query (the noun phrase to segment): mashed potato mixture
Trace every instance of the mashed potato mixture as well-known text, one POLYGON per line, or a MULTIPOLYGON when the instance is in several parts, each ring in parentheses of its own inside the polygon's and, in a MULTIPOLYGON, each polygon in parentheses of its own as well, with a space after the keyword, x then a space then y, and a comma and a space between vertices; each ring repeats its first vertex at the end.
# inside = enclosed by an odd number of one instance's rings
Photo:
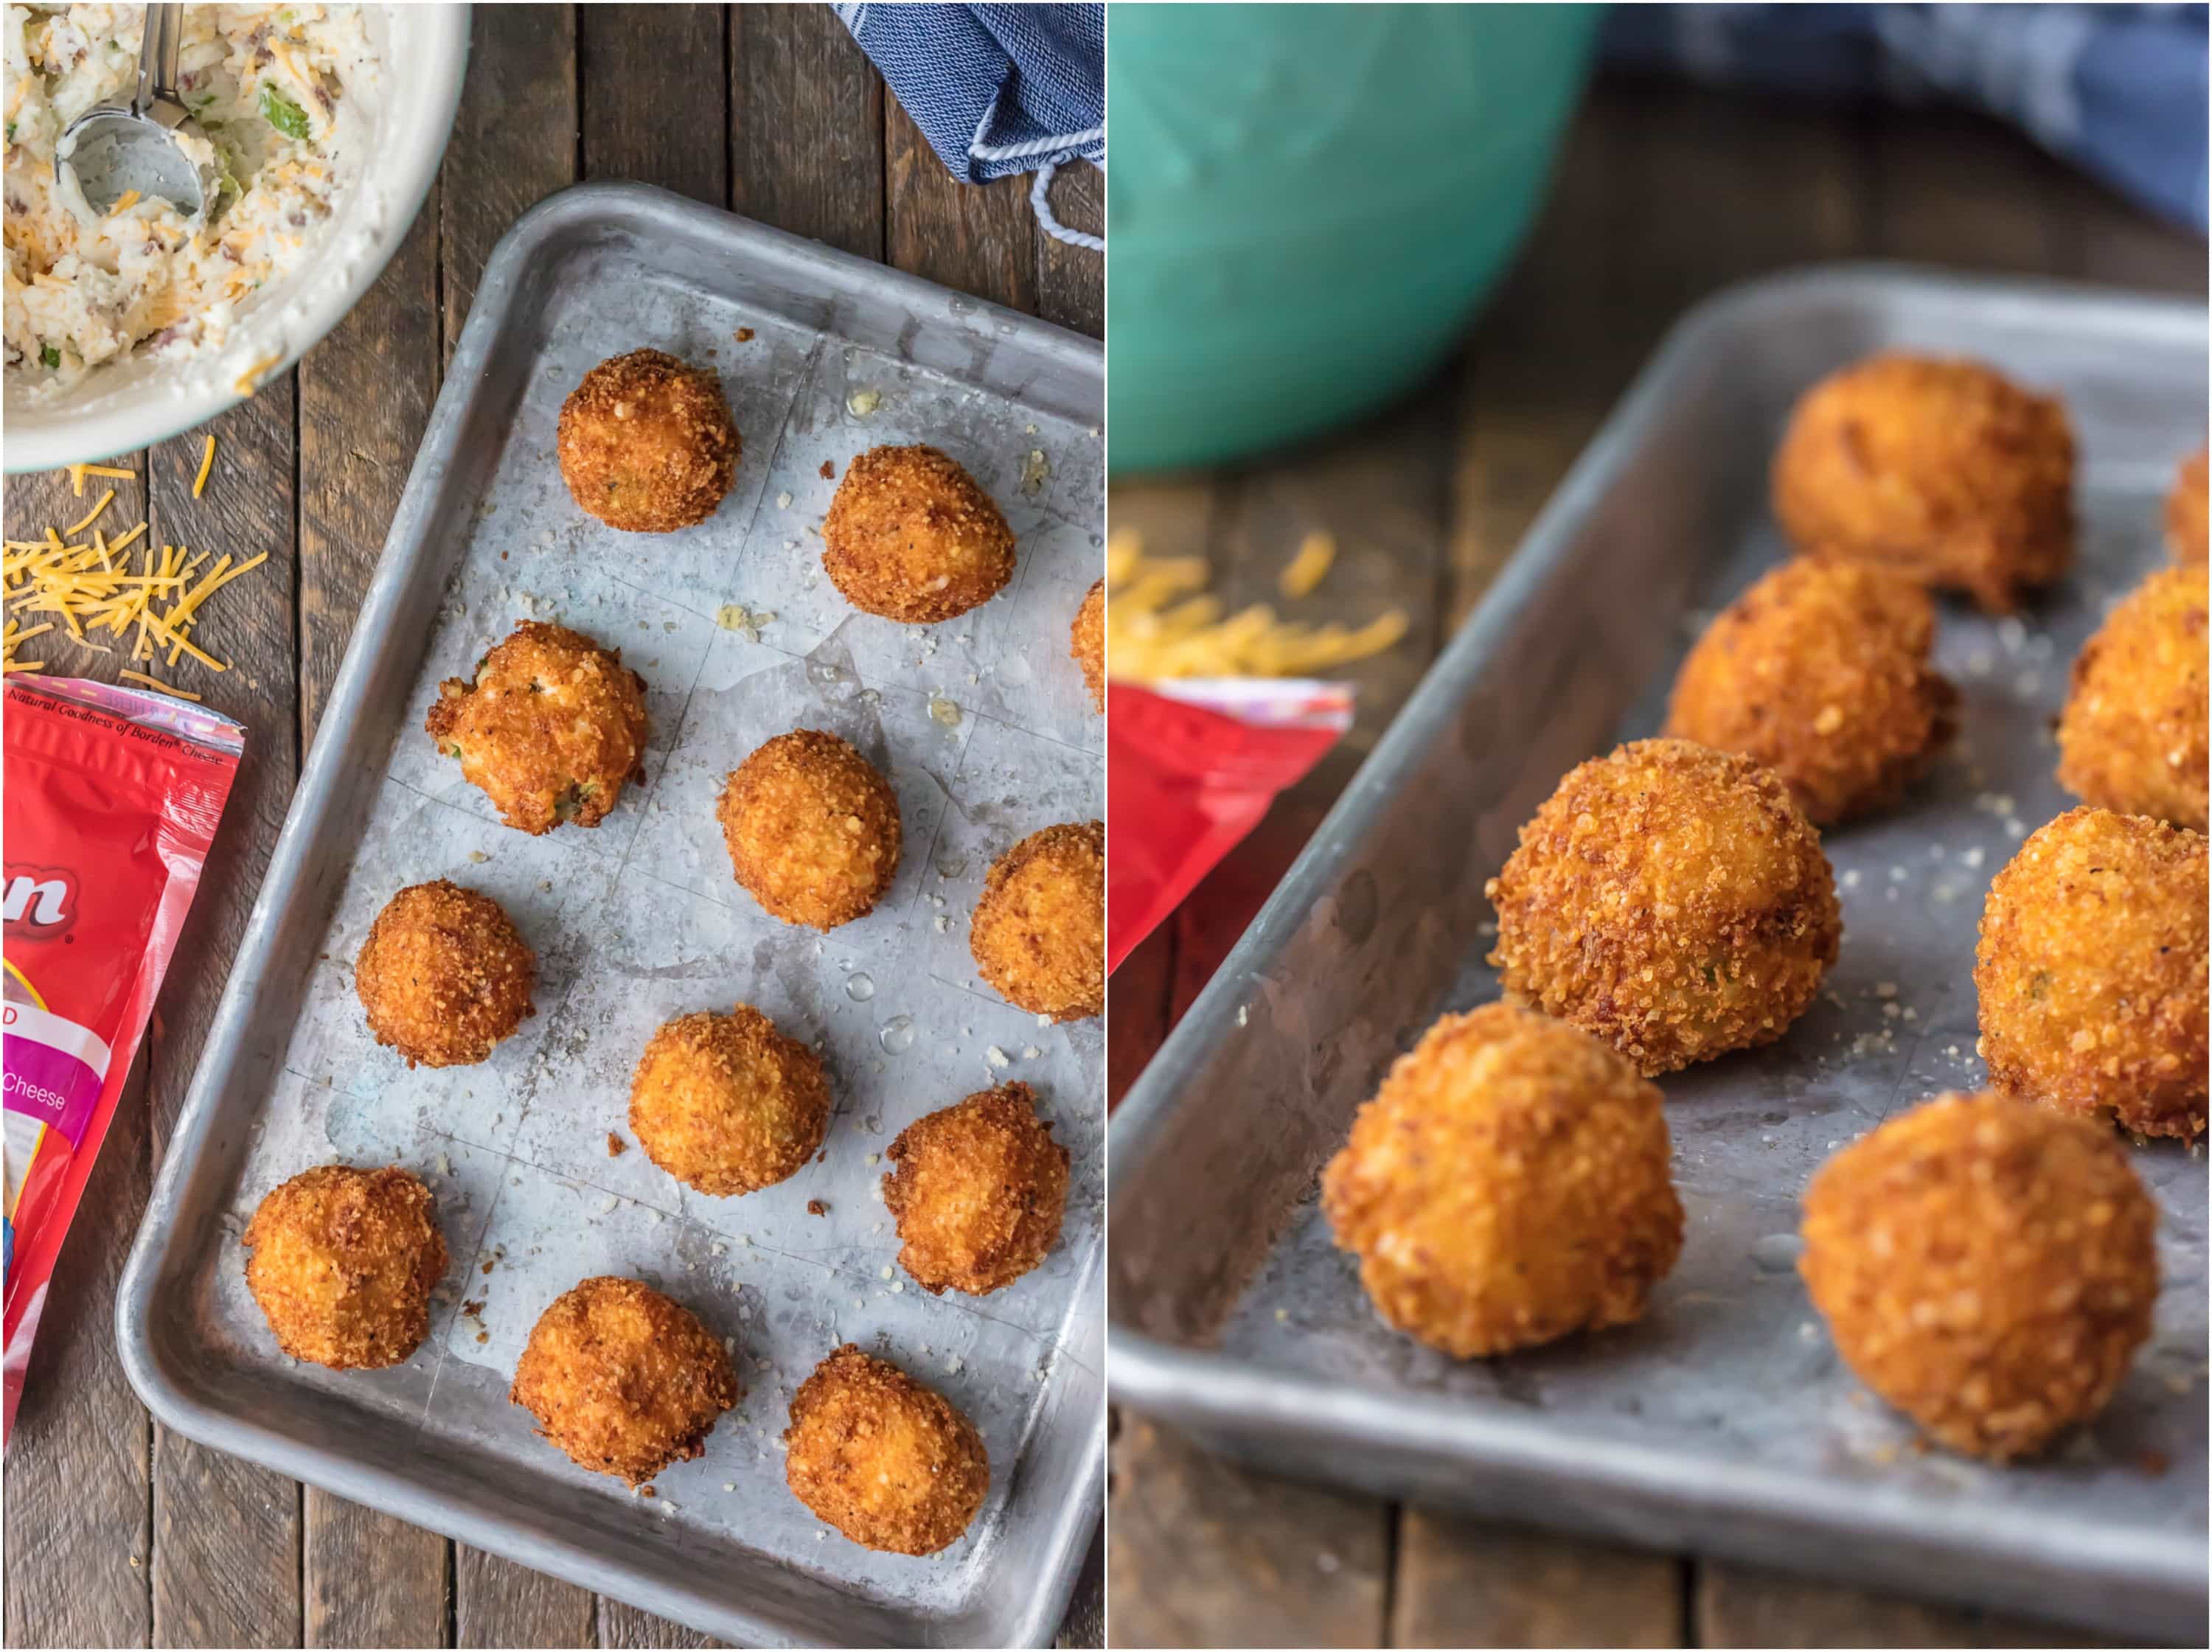
POLYGON ((34 398, 64 392, 100 365, 137 349, 181 354, 222 348, 250 295, 298 269, 329 220, 347 172, 353 97, 375 73, 359 6, 187 6, 177 89, 194 112, 178 139, 209 182, 205 215, 189 220, 162 199, 129 197, 97 220, 56 179, 55 146, 69 124, 96 104, 128 105, 141 46, 143 8, 101 5, 15 6, 6 13, 5 341, 7 368, 34 398))

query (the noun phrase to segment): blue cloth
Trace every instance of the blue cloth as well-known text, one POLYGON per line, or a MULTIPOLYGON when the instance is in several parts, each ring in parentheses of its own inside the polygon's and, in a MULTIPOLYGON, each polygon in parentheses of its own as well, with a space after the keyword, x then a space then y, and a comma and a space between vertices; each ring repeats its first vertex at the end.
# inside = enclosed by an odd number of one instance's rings
POLYGON ((1701 81, 1778 93, 1918 100, 1948 97, 2018 125, 2041 145, 2166 217, 2204 231, 2207 220, 2207 8, 2203 4, 1751 4, 1616 7, 1607 23, 1605 61, 1617 67, 1677 70, 1701 81))
POLYGON ((867 3, 837 5, 840 16, 954 177, 975 183, 1082 159, 1103 165, 1105 155, 1103 54, 1106 8, 1103 4, 974 4, 867 3))

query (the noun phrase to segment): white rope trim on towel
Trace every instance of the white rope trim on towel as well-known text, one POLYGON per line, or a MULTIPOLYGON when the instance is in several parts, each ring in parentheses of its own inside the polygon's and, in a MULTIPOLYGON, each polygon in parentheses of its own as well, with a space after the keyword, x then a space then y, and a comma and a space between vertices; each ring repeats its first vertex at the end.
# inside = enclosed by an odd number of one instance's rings
POLYGON ((1103 237, 1072 228, 1060 223, 1053 213, 1048 199, 1048 188, 1057 169, 1056 164, 1048 162, 1036 172, 1030 197, 1031 206, 1040 226, 1047 234, 1062 242, 1103 253, 1107 244, 1103 237))
MULTIPOLYGON (((987 161, 1022 160, 1077 150, 1103 138, 1105 128, 1102 125, 1075 133, 1047 137, 1009 145, 986 145, 972 139, 969 148, 970 158, 987 161)), ((987 125, 993 110, 987 110, 983 125, 987 125)), ((976 136, 978 139, 984 126, 979 124, 976 136)))

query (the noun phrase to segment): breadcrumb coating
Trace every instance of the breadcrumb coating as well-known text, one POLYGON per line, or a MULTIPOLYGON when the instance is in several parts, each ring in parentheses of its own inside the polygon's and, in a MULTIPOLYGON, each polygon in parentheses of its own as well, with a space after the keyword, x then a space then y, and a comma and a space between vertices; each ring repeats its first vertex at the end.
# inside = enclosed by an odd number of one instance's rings
POLYGON ((740 1398, 740 1383, 725 1345, 690 1310, 635 1279, 611 1276, 586 1278, 553 1302, 539 1316, 517 1365, 509 1399, 536 1416, 543 1436, 582 1467, 642 1485, 673 1463, 698 1457, 714 1422, 740 1398))
POLYGON ((2065 571, 2074 554, 2074 440, 2061 402, 2030 393, 1977 362, 1886 352, 1823 379, 1800 399, 1773 460, 1772 492, 1775 514, 1800 551, 1872 562, 1932 586, 1966 591, 1989 612, 2011 612, 2027 592, 2050 584, 2065 571))
POLYGON ((1105 659, 1105 585, 1103 578, 1091 586, 1072 624, 1070 653, 1080 669, 1097 708, 1103 713, 1104 706, 1105 659))
POLYGON ((2126 813, 2146 815, 2203 831, 2208 820, 2208 751, 2207 567, 2201 560, 2156 571, 2113 609, 2074 661, 2069 699, 2058 724, 2059 782, 2086 802, 2126 813))
POLYGON ((1485 890, 1498 911, 1498 943, 1489 957, 1509 997, 1571 1022, 1604 1040, 1650 1077, 1778 1039, 1813 1000, 1838 950, 1842 920, 1820 839, 1779 778, 1750 759, 1674 738, 1633 742, 1573 769, 1519 835, 1519 847, 1485 890))
POLYGON ((885 1156, 892 1168, 882 1179, 883 1196, 903 1244, 899 1262, 924 1289, 938 1295, 949 1287, 975 1297, 989 1294, 1012 1284, 1042 1262, 1059 1237, 1067 1190, 1070 1155, 1036 1116, 1034 1093, 1027 1084, 1015 1081, 971 1095, 910 1124, 895 1139, 885 1156))
POLYGON ((394 1049, 413 1066, 447 1067, 480 1063, 534 1011, 531 999, 536 976, 536 957, 495 899, 441 879, 399 890, 379 913, 356 959, 354 981, 376 1042, 394 1049))
POLYGON ((1381 1315, 1397 1328, 1458 1358, 1493 1356, 1641 1318, 1651 1288, 1673 1267, 1680 1250, 1684 1214, 1671 1179, 1669 1140, 1659 1091, 1611 1048, 1567 1023, 1502 1003, 1437 1020, 1357 1114, 1347 1142, 1322 1174, 1322 1204, 1340 1248, 1360 1257, 1360 1280, 1381 1315))
POLYGON ((781 1032, 769 1017, 741 1002, 727 1015, 702 1011, 676 1017, 655 1030, 635 1069, 629 1114, 631 1131, 654 1164, 701 1193, 717 1197, 745 1193, 780 1182, 799 1170, 821 1145, 831 1106, 821 1060, 812 1049, 781 1032))
POLYGON ((1015 566, 1015 539, 997 505, 957 463, 931 446, 876 446, 851 461, 823 525, 823 568, 845 598, 866 612, 906 623, 930 623, 951 619, 990 599, 1008 584, 1015 566))
POLYGON ((1875 1393, 1951 1450, 2000 1461, 2038 1454, 2067 1427, 2094 1418, 2111 1397, 2150 1329, 2157 1290, 2156 1208, 2111 1133, 1994 1094, 1942 1096, 1886 1123, 1829 1159, 1805 1193, 1800 1272, 1846 1364, 1875 1393))
POLYGON ((717 810, 736 879, 771 914, 785 923, 828 930, 865 915, 894 882, 902 845, 898 800, 890 785, 850 744, 831 733, 801 729, 767 741, 727 776, 717 810))
POLYGON ((2197 833, 2142 817, 2080 806, 2039 829, 1992 881, 1982 916, 1974 975, 1979 1005, 1980 1046, 1994 1088, 2073 1114, 2110 1116, 2142 1135, 2201 1137, 2206 1126, 2208 1082, 2208 882, 2206 840, 2197 833))
POLYGON ((1102 822, 1051 825, 1022 840, 992 865, 971 921, 970 949, 980 974, 1010 1002, 1030 1012, 1063 1021, 1101 1015, 1104 1007, 1104 829, 1102 822))
POLYGON ((1800 558, 1769 572, 1713 621, 1685 660, 1674 687, 1665 733, 1748 756, 1778 774, 1814 825, 1831 825, 1894 804, 1955 732, 1956 689, 1929 665, 1936 626, 1935 604, 1924 588, 1899 574, 1863 563, 1800 558))
POLYGON ((428 1334, 428 1301, 449 1265, 431 1193, 416 1175, 394 1166, 370 1171, 331 1163, 298 1174, 263 1198, 242 1237, 247 1285, 282 1348, 290 1357, 340 1370, 388 1368, 410 1357, 428 1334))
POLYGON ((2169 546, 2177 562, 2203 564, 2207 562, 2208 524, 2207 484, 2208 450, 2201 447, 2181 464, 2166 503, 2165 525, 2169 546))
POLYGON ((657 349, 643 349, 608 359, 590 370, 562 404, 556 446, 561 473, 578 506, 611 527, 631 532, 665 532, 692 525, 713 515, 732 485, 741 453, 742 441, 715 377, 657 349))
POLYGON ((446 678, 426 716, 425 727, 445 755, 459 759, 464 777, 486 793, 507 826, 541 835, 563 823, 595 828, 616 805, 625 782, 643 780, 647 724, 643 678, 622 666, 620 651, 605 650, 581 633, 557 625, 525 620, 479 661, 471 679, 446 678))
POLYGON ((796 1392, 786 1434, 787 1484, 793 1494, 817 1516, 850 1540, 872 1550, 914 1556, 933 1554, 961 1537, 980 1509, 989 1486, 989 1462, 984 1442, 970 1421, 950 1402, 896 1367, 847 1343, 825 1357, 796 1392))

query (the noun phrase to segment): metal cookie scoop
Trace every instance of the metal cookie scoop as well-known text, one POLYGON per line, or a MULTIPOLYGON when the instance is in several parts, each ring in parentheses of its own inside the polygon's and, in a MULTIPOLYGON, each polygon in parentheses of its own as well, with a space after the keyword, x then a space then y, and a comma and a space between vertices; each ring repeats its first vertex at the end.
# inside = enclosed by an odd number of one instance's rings
POLYGON ((205 208, 206 183, 198 167, 177 143, 176 131, 191 118, 176 88, 184 7, 179 3, 148 4, 136 88, 129 107, 100 105, 83 112, 65 130, 56 147, 56 175, 67 199, 72 182, 92 216, 104 216, 129 192, 166 199, 187 218, 198 216, 205 208))

